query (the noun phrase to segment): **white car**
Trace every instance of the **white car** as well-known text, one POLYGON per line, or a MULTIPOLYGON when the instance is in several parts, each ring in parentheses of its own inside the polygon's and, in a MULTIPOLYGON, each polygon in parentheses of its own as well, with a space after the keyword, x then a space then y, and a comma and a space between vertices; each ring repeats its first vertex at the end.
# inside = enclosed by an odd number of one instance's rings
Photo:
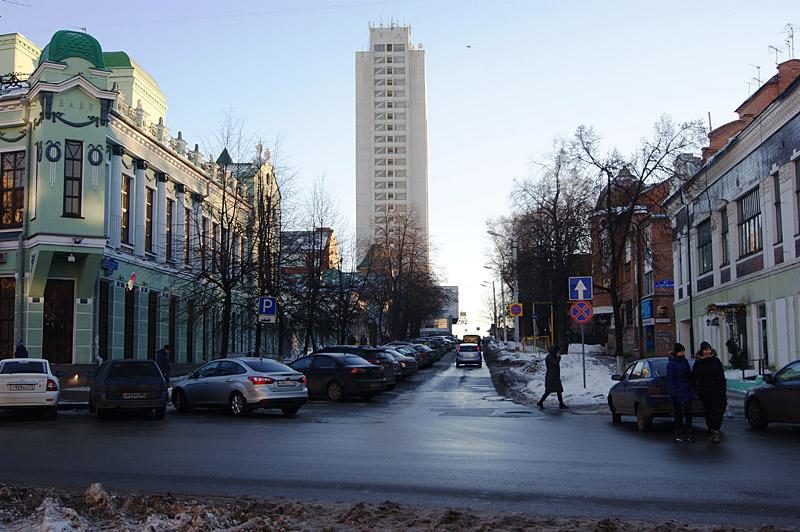
POLYGON ((45 411, 49 419, 56 419, 60 392, 60 384, 58 379, 52 372, 48 361, 44 359, 27 358, 0 359, 0 409, 22 408, 41 409, 45 411))

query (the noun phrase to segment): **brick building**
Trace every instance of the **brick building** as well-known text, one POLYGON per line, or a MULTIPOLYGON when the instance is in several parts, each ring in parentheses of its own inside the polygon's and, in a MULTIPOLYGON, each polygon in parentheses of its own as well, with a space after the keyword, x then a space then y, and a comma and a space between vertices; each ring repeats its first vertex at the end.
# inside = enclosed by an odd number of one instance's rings
POLYGON ((590 327, 593 338, 605 338, 609 352, 615 352, 615 327, 620 326, 624 329, 622 352, 640 357, 667 355, 673 347, 675 336, 672 269, 672 235, 670 221, 661 204, 670 192, 670 180, 645 187, 639 195, 635 207, 629 204, 640 182, 624 167, 617 176, 611 201, 614 209, 633 209, 630 231, 624 236, 621 228, 615 235, 614 242, 625 242, 625 252, 620 258, 617 274, 617 293, 621 304, 620 311, 621 323, 615 323, 610 291, 611 281, 610 239, 605 190, 598 201, 596 213, 591 222, 592 232, 592 273, 595 286, 594 295, 595 316, 590 327))

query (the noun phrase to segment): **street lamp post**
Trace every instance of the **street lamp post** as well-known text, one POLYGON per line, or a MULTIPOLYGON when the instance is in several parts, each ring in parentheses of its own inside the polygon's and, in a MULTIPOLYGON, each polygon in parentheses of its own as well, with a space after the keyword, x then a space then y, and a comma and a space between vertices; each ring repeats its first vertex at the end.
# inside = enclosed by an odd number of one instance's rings
MULTIPOLYGON (((512 250, 513 274, 513 303, 519 303, 519 294, 518 271, 517 259, 518 251, 518 240, 513 234, 510 238, 492 231, 487 231, 488 235, 510 241, 512 250)), ((520 349, 519 322, 519 316, 514 316, 514 340, 515 344, 514 349, 516 351, 520 349)))
MULTIPOLYGON (((496 280, 492 279, 492 285, 493 307, 494 333, 494 339, 497 340, 498 316, 497 312, 496 297, 495 281, 496 280)), ((484 268, 493 271, 493 268, 491 266, 485 265, 484 268)))

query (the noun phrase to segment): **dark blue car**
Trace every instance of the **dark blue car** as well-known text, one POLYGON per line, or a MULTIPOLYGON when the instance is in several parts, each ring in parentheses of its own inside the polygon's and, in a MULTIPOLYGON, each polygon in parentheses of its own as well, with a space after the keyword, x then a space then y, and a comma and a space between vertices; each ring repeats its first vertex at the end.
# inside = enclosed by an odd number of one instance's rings
MULTIPOLYGON (((611 388, 608 395, 608 404, 612 414, 613 423, 620 423, 623 415, 635 416, 639 430, 645 431, 650 428, 655 417, 673 417, 673 411, 672 402, 667 389, 666 377, 668 357, 658 357, 639 360, 631 364, 622 375, 612 375, 613 380, 620 381, 611 388)), ((693 416, 700 417, 704 415, 703 405, 696 396, 692 403, 692 410, 693 416)), ((689 358, 689 363, 693 366, 694 360, 689 358)))

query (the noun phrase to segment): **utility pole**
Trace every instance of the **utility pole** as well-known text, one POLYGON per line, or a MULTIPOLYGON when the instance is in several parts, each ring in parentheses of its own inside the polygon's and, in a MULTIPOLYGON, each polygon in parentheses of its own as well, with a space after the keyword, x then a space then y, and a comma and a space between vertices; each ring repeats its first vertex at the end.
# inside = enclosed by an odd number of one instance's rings
POLYGON ((492 283, 493 299, 493 307, 494 329, 494 337, 497 341, 497 329, 498 325, 497 316, 496 295, 495 288, 495 282, 493 279, 492 283))

